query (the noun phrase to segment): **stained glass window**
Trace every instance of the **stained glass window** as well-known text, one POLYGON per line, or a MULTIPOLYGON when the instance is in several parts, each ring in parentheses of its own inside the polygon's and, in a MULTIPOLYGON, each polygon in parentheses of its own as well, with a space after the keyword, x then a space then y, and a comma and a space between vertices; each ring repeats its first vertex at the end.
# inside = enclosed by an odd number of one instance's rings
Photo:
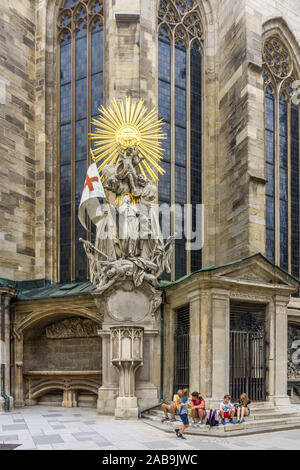
POLYGON ((58 276, 62 282, 73 280, 85 280, 87 276, 87 263, 86 256, 79 238, 90 239, 92 234, 83 229, 78 220, 78 209, 87 168, 90 163, 88 135, 91 130, 91 118, 99 113, 98 109, 103 104, 103 0, 97 0, 82 1, 76 0, 66 0, 60 9, 58 21, 58 33, 60 80, 59 158, 60 162, 59 184, 60 192, 60 209, 59 213, 60 229, 59 271, 58 276))
POLYGON ((280 212, 280 265, 283 269, 288 270, 289 260, 288 262, 289 254, 288 245, 289 241, 288 224, 288 139, 287 116, 288 109, 286 97, 283 93, 280 98, 279 109, 279 162, 279 184, 280 188, 279 190, 280 212))
POLYGON ((300 233, 299 214, 300 207, 299 206, 299 183, 300 185, 299 176, 299 125, 299 110, 297 106, 293 104, 291 107, 291 254, 292 252, 291 261, 291 273, 298 278, 300 277, 299 250, 299 244, 300 240, 299 237, 300 233))
POLYGON ((263 76, 265 84, 265 150, 267 183, 266 188, 266 254, 269 259, 297 277, 299 277, 299 235, 300 231, 299 220, 299 109, 293 99, 293 83, 296 79, 293 62, 290 54, 279 37, 271 37, 266 41, 264 51, 264 71, 263 76), (276 185, 276 177, 278 173, 278 182, 276 185))
MULTIPOLYGON (((158 66, 158 93, 159 115, 165 122, 165 131, 167 138, 164 144, 165 153, 163 167, 167 173, 160 178, 159 187, 159 203, 179 204, 180 213, 184 213, 184 207, 188 204, 192 205, 192 219, 190 223, 190 230, 196 231, 196 206, 202 203, 202 38, 202 26, 198 3, 194 0, 177 2, 172 0, 161 0, 159 6, 158 66)), ((189 257, 186 247, 186 241, 184 237, 176 240, 175 251, 175 267, 172 277, 178 279, 188 272, 200 269, 202 265, 202 256, 201 251, 190 251, 189 257)), ((176 227, 177 218, 175 213, 173 223, 176 227)))
POLYGON ((268 258, 275 264, 275 194, 274 190, 275 174, 275 147, 274 122, 275 116, 274 111, 274 99, 272 87, 268 87, 265 99, 265 114, 266 136, 265 153, 266 151, 266 174, 267 178, 266 193, 266 220, 267 242, 266 250, 268 258))

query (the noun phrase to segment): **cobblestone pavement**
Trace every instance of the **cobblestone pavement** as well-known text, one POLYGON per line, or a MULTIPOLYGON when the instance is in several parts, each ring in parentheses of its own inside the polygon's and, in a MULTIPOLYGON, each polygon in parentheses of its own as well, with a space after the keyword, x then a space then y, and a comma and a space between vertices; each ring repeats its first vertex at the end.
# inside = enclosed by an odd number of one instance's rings
POLYGON ((60 449, 77 450, 225 450, 252 450, 259 449, 278 450, 282 449, 289 450, 300 450, 300 430, 286 431, 239 437, 232 437, 225 439, 205 437, 188 436, 187 441, 178 440, 175 435, 165 433, 149 426, 141 421, 131 422, 118 421, 111 417, 97 415, 95 410, 78 408, 67 409, 54 407, 37 406, 33 407, 27 407, 11 413, 0 413, 0 444, 10 445, 15 444, 20 444, 15 450, 32 449, 37 450, 56 450, 60 449))

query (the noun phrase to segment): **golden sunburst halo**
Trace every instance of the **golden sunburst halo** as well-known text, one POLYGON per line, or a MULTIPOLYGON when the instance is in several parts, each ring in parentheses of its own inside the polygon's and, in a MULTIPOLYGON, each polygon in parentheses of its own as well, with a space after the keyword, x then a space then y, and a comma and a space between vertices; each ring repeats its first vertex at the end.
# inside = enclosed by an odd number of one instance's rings
POLYGON ((140 169, 145 178, 147 173, 153 181, 158 182, 158 174, 165 174, 164 170, 159 164, 163 158, 163 149, 161 145, 161 140, 166 138, 162 131, 163 120, 159 119, 155 109, 149 112, 144 105, 144 101, 135 102, 128 96, 125 101, 126 102, 113 100, 110 106, 106 108, 102 106, 99 110, 100 116, 91 120, 95 127, 94 133, 89 134, 90 140, 94 141, 94 150, 91 150, 93 160, 98 164, 98 171, 101 174, 104 167, 109 164, 117 166, 119 159, 118 147, 121 145, 123 151, 129 146, 133 148, 138 145, 140 153, 144 158, 139 164, 140 169))

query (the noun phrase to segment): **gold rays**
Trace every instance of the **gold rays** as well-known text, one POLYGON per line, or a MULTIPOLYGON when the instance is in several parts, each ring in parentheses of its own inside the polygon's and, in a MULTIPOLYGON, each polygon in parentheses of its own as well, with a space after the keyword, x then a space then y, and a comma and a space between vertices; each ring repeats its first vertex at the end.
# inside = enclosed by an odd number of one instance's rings
POLYGON ((153 181, 158 181, 158 173, 163 175, 164 171, 159 164, 163 158, 163 151, 160 141, 166 137, 162 132, 162 120, 158 120, 157 111, 153 110, 148 112, 143 100, 134 103, 129 96, 125 101, 126 102, 113 100, 110 106, 99 109, 101 116, 92 120, 96 129, 94 133, 90 134, 90 138, 94 143, 94 149, 92 153, 93 160, 98 163, 99 161, 98 170, 100 174, 107 164, 116 165, 119 159, 118 148, 120 144, 124 151, 128 146, 134 147, 138 145, 140 153, 144 158, 139 165, 141 171, 144 176, 149 175, 153 181))

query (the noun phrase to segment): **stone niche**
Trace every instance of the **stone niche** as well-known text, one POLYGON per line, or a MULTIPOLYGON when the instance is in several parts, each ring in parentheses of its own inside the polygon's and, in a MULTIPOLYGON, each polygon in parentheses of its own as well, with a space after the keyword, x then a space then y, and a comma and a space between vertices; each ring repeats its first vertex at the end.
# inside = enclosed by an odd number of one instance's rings
POLYGON ((102 352, 101 339, 97 333, 99 326, 90 320, 76 317, 53 323, 36 331, 24 339, 24 371, 73 371, 88 370, 90 371, 102 369, 102 352))
POLYGON ((69 407, 77 406, 84 407, 96 407, 97 393, 101 381, 102 361, 102 341, 98 334, 99 325, 89 319, 78 317, 64 319, 35 328, 24 335, 24 396, 26 405, 40 404, 69 407))

